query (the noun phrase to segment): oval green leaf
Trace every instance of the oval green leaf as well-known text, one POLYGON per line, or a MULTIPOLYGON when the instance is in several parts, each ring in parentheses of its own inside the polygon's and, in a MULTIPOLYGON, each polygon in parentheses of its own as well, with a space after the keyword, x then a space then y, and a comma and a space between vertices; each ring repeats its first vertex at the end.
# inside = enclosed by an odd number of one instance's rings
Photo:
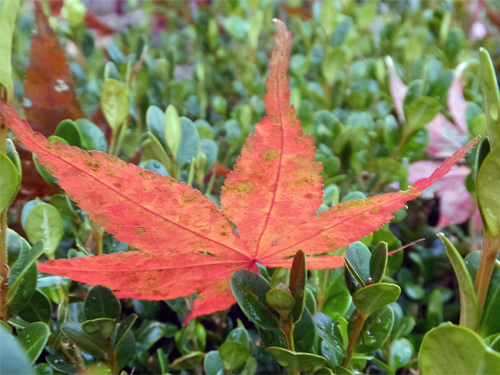
POLYGON ((382 347, 388 339, 394 326, 394 314, 393 309, 389 306, 385 306, 377 310, 366 319, 359 337, 356 348, 356 353, 370 353, 374 352, 382 347))
POLYGON ((481 74, 485 111, 491 145, 493 149, 500 144, 500 98, 497 78, 494 66, 490 56, 487 50, 483 48, 480 48, 480 52, 481 74))
POLYGON ((71 120, 64 120, 60 122, 55 131, 55 135, 64 139, 69 145, 78 147, 82 147, 82 136, 79 129, 75 123, 71 120))
POLYGON ((400 287, 394 284, 382 283, 376 283, 362 288, 355 293, 352 297, 354 304, 365 319, 375 311, 396 301, 401 293, 400 287))
POLYGON ((101 106, 103 114, 111 128, 115 132, 122 126, 128 115, 129 111, 129 100, 125 89, 119 81, 115 79, 107 79, 104 83, 101 89, 101 106))
POLYGON ((41 291, 35 290, 34 294, 29 301, 18 314, 23 319, 28 322, 40 322, 49 323, 51 318, 52 306, 49 300, 41 291))
POLYGON ((425 96, 420 96, 411 102, 408 107, 405 111, 405 115, 407 122, 407 130, 405 131, 411 132, 424 127, 435 118, 438 113, 440 109, 440 105, 438 101, 434 98, 429 97, 425 96))
POLYGON ((492 149, 488 155, 484 160, 478 174, 476 184, 476 192, 483 222, 494 238, 500 235, 500 201, 498 198, 498 187, 500 172, 500 145, 498 145, 492 149))
POLYGON ((30 364, 32 364, 37 360, 44 348, 47 342, 50 335, 50 330, 47 324, 40 322, 35 322, 30 324, 24 329, 19 333, 18 338, 21 344, 25 350, 30 360, 30 364))
POLYGON ((248 347, 241 343, 237 342, 224 342, 219 349, 219 354, 225 369, 231 371, 237 369, 245 363, 250 356, 250 351, 248 347))
POLYGON ((372 253, 370 261, 370 274, 372 279, 374 283, 379 283, 383 278, 386 272, 388 257, 388 243, 381 241, 375 248, 372 253))
POLYGON ((0 213, 9 207, 9 206, 15 198, 19 189, 21 177, 16 166, 6 154, 0 152, 0 192, 1 190, 0 199, 0 213))
POLYGON ((294 352, 289 350, 278 347, 271 347, 266 349, 266 352, 277 361, 280 365, 284 367, 288 370, 293 373, 306 372, 312 372, 323 367, 326 361, 324 357, 313 354, 307 353, 294 352))
POLYGON ((24 228, 30 242, 34 244, 39 241, 43 241, 44 249, 44 253, 50 258, 53 256, 63 236, 63 222, 57 209, 49 204, 43 203, 35 206, 27 216, 24 228))
POLYGON ((460 300, 460 325, 475 330, 479 324, 478 305, 477 298, 472 280, 470 277, 463 259, 457 250, 448 238, 446 238, 441 232, 438 235, 443 242, 445 246, 446 253, 451 263, 458 281, 460 300))
POLYGON ((261 277, 247 270, 241 270, 233 273, 230 278, 230 283, 231 289, 240 307, 247 317, 258 326, 265 329, 274 329, 279 328, 279 319, 277 313, 270 307, 266 301, 266 294, 271 288, 269 284, 261 277))
POLYGON ((500 373, 500 353, 488 348, 479 335, 473 331, 464 327, 452 325, 444 325, 433 329, 426 334, 423 339, 419 355, 420 368, 422 375, 442 375, 475 374, 496 374, 500 373))
POLYGON ((82 323, 82 327, 85 332, 89 335, 96 338, 103 340, 110 338, 114 332, 116 324, 117 324, 115 320, 107 318, 97 318, 99 319, 88 320, 82 323))
POLYGON ((30 364, 31 361, 21 345, 15 338, 3 325, 0 325, 0 334, 1 338, 0 343, 0 374, 11 374, 13 375, 18 374, 22 375, 34 373, 30 364))
POLYGON ((113 291, 106 287, 99 285, 93 287, 89 292, 84 302, 84 309, 87 320, 92 320, 102 318, 107 318, 119 321, 121 313, 121 306, 119 301, 113 292, 113 291))

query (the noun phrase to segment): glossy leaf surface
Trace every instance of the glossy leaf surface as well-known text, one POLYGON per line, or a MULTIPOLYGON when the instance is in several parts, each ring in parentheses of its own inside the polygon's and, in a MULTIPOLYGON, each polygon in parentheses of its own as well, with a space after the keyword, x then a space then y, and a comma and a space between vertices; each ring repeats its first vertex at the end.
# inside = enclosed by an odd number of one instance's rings
POLYGON ((487 347, 480 336, 470 329, 458 326, 448 325, 443 325, 428 332, 423 339, 419 355, 420 368, 422 375, 428 375, 483 374, 491 374, 500 373, 500 354, 487 347))
POLYGON ((446 238, 442 233, 438 235, 443 242, 445 246, 446 253, 451 263, 458 281, 460 297, 460 325, 475 330, 479 323, 479 317, 477 297, 474 288, 473 282, 467 270, 465 263, 460 254, 448 238, 446 238))

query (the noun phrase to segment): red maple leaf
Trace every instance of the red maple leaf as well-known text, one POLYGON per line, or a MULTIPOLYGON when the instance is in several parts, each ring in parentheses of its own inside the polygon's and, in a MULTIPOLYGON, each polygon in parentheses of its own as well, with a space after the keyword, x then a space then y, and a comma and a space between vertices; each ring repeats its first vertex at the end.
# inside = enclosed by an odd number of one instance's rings
POLYGON ((272 56, 265 100, 267 115, 256 128, 255 134, 249 137, 233 171, 229 173, 222 191, 222 210, 200 192, 185 184, 126 163, 115 157, 96 151, 89 153, 77 148, 47 141, 42 135, 32 131, 27 123, 21 120, 11 106, 0 107, 0 114, 6 123, 59 181, 60 186, 97 223, 120 240, 140 250, 123 253, 50 261, 39 264, 39 271, 66 276, 91 285, 100 284, 114 289, 119 297, 155 300, 171 299, 195 293, 199 294, 188 319, 228 308, 235 302, 229 287, 229 277, 234 271, 245 269, 257 271, 256 262, 272 267, 291 267, 292 256, 300 249, 307 251, 309 269, 341 268, 343 261, 340 255, 315 256, 347 245, 372 232, 393 218, 392 213, 404 207, 404 203, 420 195, 423 190, 448 172, 455 162, 461 159, 472 146, 474 141, 447 160, 428 178, 419 180, 408 190, 340 204, 315 216, 322 201, 321 163, 314 162, 315 150, 311 135, 302 136, 302 129, 293 107, 289 105, 290 92, 286 73, 290 56, 291 34, 282 22, 277 21, 276 44, 272 56), (232 229, 230 220, 238 226, 238 236, 232 229))

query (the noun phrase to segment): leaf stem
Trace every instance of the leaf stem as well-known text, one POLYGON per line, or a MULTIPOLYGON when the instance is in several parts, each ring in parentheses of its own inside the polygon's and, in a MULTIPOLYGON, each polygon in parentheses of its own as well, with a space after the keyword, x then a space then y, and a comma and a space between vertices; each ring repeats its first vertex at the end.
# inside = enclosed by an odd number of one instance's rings
POLYGON ((360 334, 365 321, 365 319, 358 310, 355 324, 350 336, 347 351, 347 357, 343 358, 342 367, 347 367, 349 364, 355 352, 355 348, 360 334))
POLYGON ((293 334, 295 328, 295 324, 284 322, 280 329, 283 334, 284 334, 288 350, 295 351, 295 347, 294 343, 293 334))
POLYGON ((478 306, 479 316, 483 315, 482 314, 489 286, 493 270, 500 246, 500 236, 494 237, 489 230, 485 230, 483 246, 480 260, 476 276, 475 287, 478 298, 478 306))

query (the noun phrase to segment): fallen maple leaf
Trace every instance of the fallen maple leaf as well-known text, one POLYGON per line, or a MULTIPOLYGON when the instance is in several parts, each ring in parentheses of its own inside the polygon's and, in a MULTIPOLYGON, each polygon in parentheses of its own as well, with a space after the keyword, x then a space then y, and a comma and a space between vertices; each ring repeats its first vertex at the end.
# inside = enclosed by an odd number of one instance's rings
MULTIPOLYGON (((410 189, 337 205, 315 216, 322 201, 321 163, 314 162, 315 150, 311 135, 302 136, 302 129, 293 107, 289 105, 290 93, 287 72, 292 38, 284 23, 277 21, 276 46, 273 51, 265 99, 267 114, 256 128, 256 133, 249 137, 233 171, 229 173, 222 191, 223 211, 199 191, 185 184, 126 163, 116 157, 97 151, 88 152, 59 143, 51 143, 21 120, 11 106, 0 106, 0 113, 4 121, 28 148, 39 156, 39 161, 56 177, 68 196, 97 223, 120 240, 140 250, 123 253, 50 261, 39 264, 39 270, 64 276, 93 285, 100 284, 114 289, 119 297, 155 300, 171 299, 199 293, 188 319, 228 308, 235 302, 229 286, 229 275, 242 268, 257 272, 257 262, 270 267, 290 267, 293 255, 301 248, 309 255, 321 254, 345 246, 374 231, 393 218, 392 213, 404 207, 404 203, 420 195, 422 191, 448 172, 455 162, 461 159, 473 145, 475 140, 449 158, 430 177, 417 181, 410 189), (238 236, 232 229, 230 219, 238 226, 238 236)), ((343 259, 338 255, 308 257, 308 268, 315 269, 342 267, 343 259)))

